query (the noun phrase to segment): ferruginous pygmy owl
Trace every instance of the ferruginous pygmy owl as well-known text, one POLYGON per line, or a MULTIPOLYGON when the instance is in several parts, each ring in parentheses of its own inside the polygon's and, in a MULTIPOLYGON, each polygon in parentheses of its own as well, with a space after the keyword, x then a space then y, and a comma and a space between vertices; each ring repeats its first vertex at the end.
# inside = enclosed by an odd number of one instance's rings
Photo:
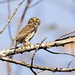
POLYGON ((30 41, 32 37, 33 37, 37 30, 37 28, 40 24, 40 22, 39 18, 35 17, 33 17, 29 19, 28 23, 19 33, 16 39, 16 43, 15 47, 18 45, 16 44, 23 43, 23 44, 22 48, 23 47, 27 45, 25 44, 26 42, 28 46, 32 45, 29 43, 29 39, 30 41))

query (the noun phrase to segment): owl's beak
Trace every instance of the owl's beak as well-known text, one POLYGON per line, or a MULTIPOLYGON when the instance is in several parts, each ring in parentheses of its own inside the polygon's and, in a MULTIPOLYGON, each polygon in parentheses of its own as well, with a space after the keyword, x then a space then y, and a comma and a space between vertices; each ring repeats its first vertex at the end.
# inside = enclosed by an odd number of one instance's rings
POLYGON ((34 24, 37 24, 35 21, 34 24))
POLYGON ((36 22, 33 22, 34 25, 36 25, 36 22))

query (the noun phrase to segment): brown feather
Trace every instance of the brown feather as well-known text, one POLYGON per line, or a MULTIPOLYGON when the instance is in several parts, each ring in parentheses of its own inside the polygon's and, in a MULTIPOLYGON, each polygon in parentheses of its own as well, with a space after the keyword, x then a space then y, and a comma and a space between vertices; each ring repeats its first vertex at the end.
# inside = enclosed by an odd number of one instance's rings
POLYGON ((22 43, 27 36, 32 32, 35 31, 36 33, 37 27, 36 29, 35 25, 27 24, 19 33, 16 39, 17 44, 18 43, 22 43))

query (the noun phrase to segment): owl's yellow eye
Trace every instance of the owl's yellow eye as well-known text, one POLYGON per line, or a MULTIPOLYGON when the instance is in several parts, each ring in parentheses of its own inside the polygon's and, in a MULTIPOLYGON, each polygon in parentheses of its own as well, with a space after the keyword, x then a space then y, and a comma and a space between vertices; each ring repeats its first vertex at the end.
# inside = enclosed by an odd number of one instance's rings
POLYGON ((33 18, 29 18, 31 19, 27 22, 30 23, 34 22, 34 19, 33 18))
POLYGON ((39 24, 40 24, 40 20, 38 18, 34 21, 39 24))
POLYGON ((40 19, 37 18, 36 20, 38 21, 40 19))
POLYGON ((30 20, 34 20, 32 17, 30 20))
POLYGON ((39 20, 35 20, 35 22, 39 22, 39 20))

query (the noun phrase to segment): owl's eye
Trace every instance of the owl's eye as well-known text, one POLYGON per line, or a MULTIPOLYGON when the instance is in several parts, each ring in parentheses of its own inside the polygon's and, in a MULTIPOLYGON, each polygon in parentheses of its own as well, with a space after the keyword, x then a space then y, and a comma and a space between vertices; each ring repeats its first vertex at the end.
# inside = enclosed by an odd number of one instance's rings
POLYGON ((38 21, 40 19, 37 18, 36 20, 38 21))
POLYGON ((36 23, 40 24, 40 20, 38 19, 36 19, 35 22, 38 22, 36 23))
POLYGON ((34 22, 34 19, 32 18, 28 21, 30 22, 34 22))
POLYGON ((32 17, 30 20, 34 20, 32 17))
POLYGON ((38 23, 38 20, 36 20, 34 21, 38 23))

